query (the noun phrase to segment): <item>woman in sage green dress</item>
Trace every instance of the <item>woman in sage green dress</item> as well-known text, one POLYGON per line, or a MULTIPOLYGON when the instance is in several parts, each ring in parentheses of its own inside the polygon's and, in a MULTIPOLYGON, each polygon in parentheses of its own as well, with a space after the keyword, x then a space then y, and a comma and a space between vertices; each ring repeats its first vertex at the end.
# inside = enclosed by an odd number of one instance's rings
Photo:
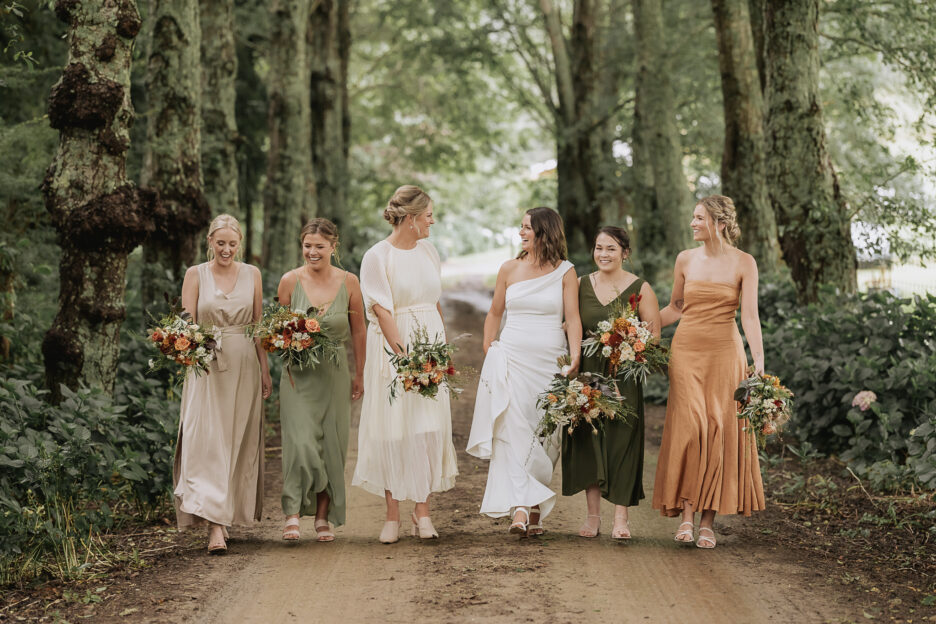
POLYGON ((305 266, 286 272, 279 285, 278 298, 281 303, 303 312, 314 306, 323 311, 321 321, 324 331, 341 343, 337 365, 325 359, 313 369, 284 369, 280 383, 280 407, 283 483, 281 502, 286 519, 283 538, 291 542, 300 539, 299 516, 314 515, 317 541, 328 542, 336 539, 329 523, 336 526, 344 525, 346 504, 344 472, 349 436, 351 401, 362 397, 365 350, 364 314, 360 284, 355 276, 332 265, 331 258, 339 244, 337 227, 325 218, 312 219, 302 230, 300 237, 305 266), (352 379, 344 345, 350 338, 353 346, 356 371, 352 379))
MULTIPOLYGON (((571 434, 562 431, 562 493, 567 496, 586 490, 587 517, 578 535, 588 538, 598 537, 600 529, 600 499, 604 498, 615 505, 615 512, 612 539, 630 539, 631 535, 628 523, 628 507, 636 504, 643 498, 642 473, 644 450, 644 410, 642 387, 634 381, 625 382, 618 378, 618 388, 625 402, 636 410, 637 418, 608 421, 596 436, 589 427, 580 427, 571 434)), ((660 314, 657 300, 650 284, 622 268, 622 264, 629 254, 629 237, 624 229, 610 226, 602 228, 596 238, 593 255, 599 271, 579 279, 579 310, 584 331, 596 330, 598 323, 608 319, 619 301, 625 303, 633 294, 638 296, 638 314, 641 320, 649 322, 654 336, 658 338, 660 331, 660 314)), ((597 354, 582 359, 581 371, 607 375, 607 360, 597 354)))

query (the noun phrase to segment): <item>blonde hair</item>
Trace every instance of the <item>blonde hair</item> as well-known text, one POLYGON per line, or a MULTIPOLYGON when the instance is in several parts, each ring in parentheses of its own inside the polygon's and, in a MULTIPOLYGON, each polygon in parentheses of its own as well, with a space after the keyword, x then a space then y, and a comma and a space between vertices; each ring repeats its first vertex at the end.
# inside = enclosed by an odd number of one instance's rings
POLYGON ((396 189, 383 213, 384 219, 394 226, 399 224, 409 215, 420 215, 428 209, 432 201, 428 194, 419 187, 414 185, 405 185, 396 189))
POLYGON ((730 245, 734 246, 741 236, 740 228, 737 223, 736 209, 732 199, 726 196, 720 195, 712 195, 703 198, 696 203, 705 209, 716 224, 716 229, 715 234, 717 238, 722 238, 717 225, 722 222, 725 226, 724 231, 724 238, 730 245))
POLYGON ((339 235, 337 226, 331 221, 325 218, 314 218, 305 224, 300 233, 299 241, 301 245, 307 235, 319 234, 335 247, 333 254, 336 261, 340 267, 340 258, 338 253, 339 235))
MULTIPOLYGON (((209 241, 207 248, 206 254, 208 261, 214 260, 214 251, 211 246, 210 241, 216 231, 226 228, 233 230, 238 236, 241 242, 244 238, 239 223, 236 218, 228 214, 221 214, 214 218, 211 222, 209 226, 207 238, 209 241)), ((242 260, 244 252, 242 246, 238 245, 237 251, 235 255, 235 260, 242 260)))

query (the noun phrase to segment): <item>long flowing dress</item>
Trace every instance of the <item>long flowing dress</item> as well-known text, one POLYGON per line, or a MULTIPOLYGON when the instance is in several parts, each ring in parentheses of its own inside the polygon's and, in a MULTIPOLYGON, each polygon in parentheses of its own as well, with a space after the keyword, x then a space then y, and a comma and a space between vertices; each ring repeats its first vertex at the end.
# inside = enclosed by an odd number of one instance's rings
POLYGON ((222 334, 207 375, 189 373, 184 382, 181 403, 181 412, 173 472, 175 504, 178 526, 187 527, 207 521, 221 525, 247 524, 260 519, 263 496, 263 423, 260 367, 254 341, 245 335, 245 326, 253 321, 255 267, 240 263, 234 287, 225 294, 216 285, 208 263, 198 264, 199 287, 196 322, 221 328, 222 334))
POLYGON ((663 435, 656 473, 652 507, 667 516, 678 516, 685 500, 697 511, 712 510, 719 514, 745 514, 764 509, 765 504, 757 451, 752 434, 743 432, 743 422, 737 418, 737 405, 733 398, 734 391, 746 375, 747 359, 735 319, 740 293, 740 285, 709 281, 687 281, 684 290, 684 310, 672 343, 669 370, 670 385, 663 435))
POLYGON ((557 496, 549 487, 559 450, 558 436, 542 441, 536 431, 541 415, 536 406, 538 395, 543 392, 559 369, 558 358, 568 353, 566 336, 563 330, 563 277, 573 264, 564 260, 556 269, 546 275, 508 285, 505 295, 505 322, 499 338, 490 345, 481 372, 467 452, 482 459, 490 459, 488 477, 480 513, 493 517, 510 515, 512 508, 539 506, 542 519, 549 515, 557 496))
POLYGON ((433 245, 423 238, 412 250, 398 249, 385 240, 379 242, 365 253, 361 266, 361 286, 368 324, 364 378, 364 392, 359 430, 358 457, 352 484, 381 497, 388 490, 394 499, 425 502, 431 493, 448 490, 454 486, 457 469, 457 459, 452 439, 450 397, 447 390, 442 389, 434 400, 409 392, 401 392, 391 403, 389 386, 396 376, 387 352, 390 348, 382 332, 373 308, 377 304, 392 313, 404 348, 408 348, 414 331, 419 327, 425 328, 430 339, 445 338, 445 329, 437 307, 441 293, 440 259, 433 245))
MULTIPOLYGON (((634 506, 644 497, 642 482, 644 449, 644 412, 642 385, 633 380, 625 382, 618 378, 618 388, 626 404, 636 409, 636 418, 607 421, 597 435, 593 433, 591 427, 578 427, 572 434, 562 431, 562 495, 569 496, 597 483, 603 498, 617 505, 634 506)), ((579 308, 584 329, 595 330, 600 322, 608 319, 617 301, 639 293, 645 280, 638 279, 605 306, 601 304, 588 277, 582 277, 579 289, 579 308)), ((582 359, 581 371, 607 375, 607 361, 597 354, 582 359)))
MULTIPOLYGON (((280 415, 282 431, 282 451, 283 485, 281 499, 284 514, 316 515, 317 493, 326 490, 330 500, 327 520, 334 526, 344 525, 346 499, 344 473, 349 437, 351 402, 351 380, 345 344, 350 338, 348 311, 349 298, 346 284, 342 283, 334 299, 320 318, 323 331, 341 343, 337 364, 325 358, 313 369, 283 371, 280 383, 280 415)), ((312 305, 298 279, 290 299, 292 310, 304 312, 312 305)))

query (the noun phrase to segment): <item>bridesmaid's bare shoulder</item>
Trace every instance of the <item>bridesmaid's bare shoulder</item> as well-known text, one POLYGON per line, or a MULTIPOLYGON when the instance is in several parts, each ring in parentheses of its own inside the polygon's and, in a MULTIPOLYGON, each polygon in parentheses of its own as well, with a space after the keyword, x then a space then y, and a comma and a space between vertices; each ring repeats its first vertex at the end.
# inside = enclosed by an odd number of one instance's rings
POLYGON ((283 274, 281 278, 279 283, 281 287, 286 287, 290 288, 294 287, 298 279, 297 273, 295 269, 292 269, 283 274))

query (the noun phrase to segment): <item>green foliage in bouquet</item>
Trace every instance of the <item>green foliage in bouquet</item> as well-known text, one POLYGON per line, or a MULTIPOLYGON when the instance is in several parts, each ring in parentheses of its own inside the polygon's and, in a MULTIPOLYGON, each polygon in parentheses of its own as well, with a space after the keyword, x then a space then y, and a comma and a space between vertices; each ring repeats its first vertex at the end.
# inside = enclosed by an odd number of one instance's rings
POLYGON ((784 425, 792 416, 792 392, 781 384, 778 377, 771 375, 758 375, 751 366, 748 377, 740 383, 734 394, 734 400, 740 404, 738 418, 747 421, 744 430, 753 432, 759 445, 763 447, 767 436, 779 433, 784 425))
POLYGON ((461 334, 450 343, 446 343, 437 336, 434 340, 429 338, 427 329, 418 322, 411 335, 408 349, 400 354, 385 349, 390 358, 390 364, 397 373, 389 386, 391 402, 399 396, 401 390, 405 392, 414 392, 424 397, 433 399, 437 397, 440 388, 447 387, 452 398, 456 398, 462 390, 453 384, 453 379, 458 373, 453 364, 453 355, 457 349, 455 343, 469 334, 461 334))
POLYGON ((286 366, 295 367, 301 370, 308 368, 313 369, 320 363, 326 360, 338 365, 340 344, 323 330, 320 310, 311 306, 303 313, 295 311, 289 307, 279 303, 276 297, 274 301, 264 308, 260 321, 249 326, 246 331, 248 336, 259 339, 264 350, 281 358, 286 366))

